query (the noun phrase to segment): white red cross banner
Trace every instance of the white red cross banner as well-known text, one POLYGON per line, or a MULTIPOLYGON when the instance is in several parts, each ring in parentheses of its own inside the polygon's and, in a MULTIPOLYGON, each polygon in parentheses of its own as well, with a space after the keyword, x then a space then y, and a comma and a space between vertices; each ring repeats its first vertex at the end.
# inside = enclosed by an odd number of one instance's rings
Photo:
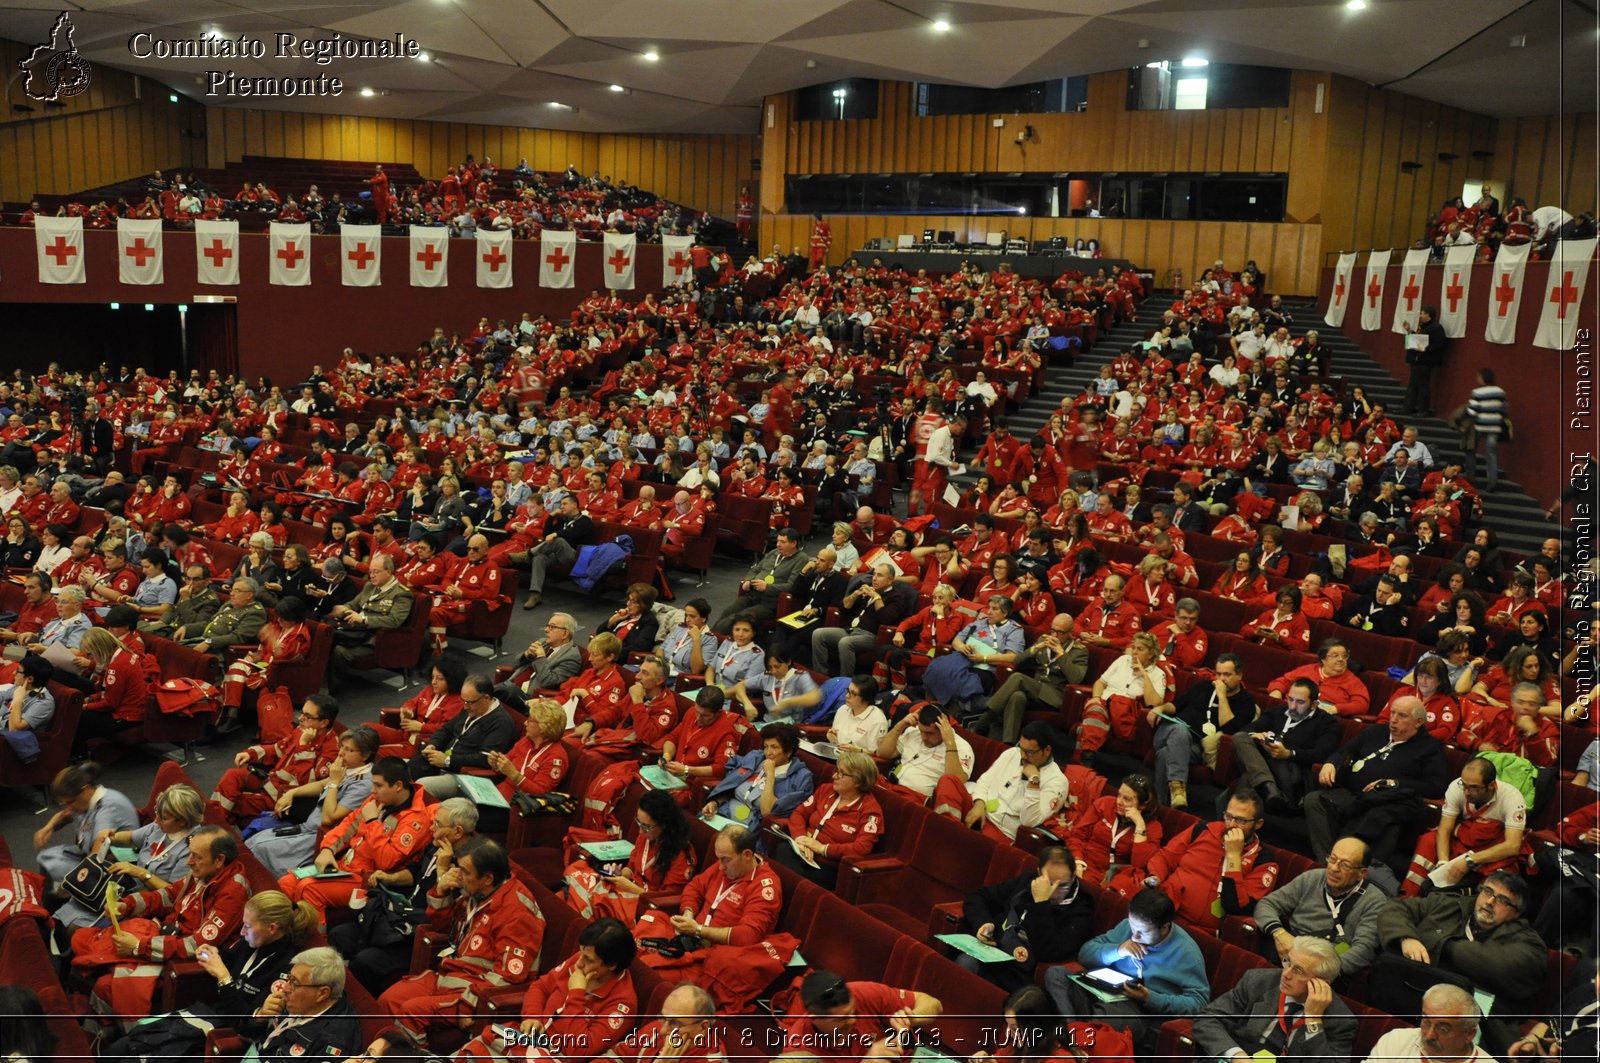
POLYGON ((38 216, 34 221, 40 284, 86 284, 83 249, 84 245, 82 217, 48 217, 38 216))
POLYGON ((1357 253, 1349 252, 1340 255, 1335 271, 1334 285, 1324 320, 1329 327, 1338 328, 1342 326, 1349 304, 1357 257, 1357 253))
POLYGON ((1582 300, 1591 263, 1597 244, 1596 238, 1564 240, 1556 244, 1551 255, 1548 285, 1543 299, 1540 320, 1533 342, 1535 346, 1566 351, 1574 346, 1578 324, 1578 307, 1582 300))
POLYGON ((510 288, 512 284, 512 234, 510 230, 493 231, 479 228, 476 232, 475 252, 476 256, 476 279, 478 287, 493 288, 510 288))
POLYGON ((239 226, 237 221, 217 221, 195 220, 195 244, 197 260, 197 282, 201 284, 233 286, 239 284, 238 249, 239 226))
POLYGON ((274 285, 309 286, 311 282, 310 269, 310 226, 306 223, 284 223, 272 222, 269 229, 269 282, 274 285))
POLYGON ((1425 248, 1419 249, 1414 248, 1407 251, 1403 261, 1392 326, 1392 331, 1403 333, 1417 326, 1424 301, 1423 288, 1424 270, 1428 262, 1429 250, 1425 248))
POLYGON ((685 235, 672 235, 662 234, 663 266, 663 286, 678 285, 688 283, 692 276, 693 267, 691 254, 693 237, 685 235))
POLYGON ((635 287, 635 275, 637 239, 635 234, 608 233, 604 233, 604 252, 602 262, 606 289, 631 289, 635 287))
POLYGON ((555 288, 573 288, 575 282, 576 232, 545 230, 541 233, 539 281, 540 287, 555 288))
POLYGON ((1361 305, 1360 328, 1365 331, 1374 331, 1381 328, 1383 294, 1391 253, 1388 249, 1370 253, 1360 293, 1362 301, 1361 305))
POLYGON ((1493 266, 1484 335, 1486 341, 1499 344, 1513 344, 1516 339, 1516 325, 1524 283, 1525 270, 1531 244, 1525 243, 1515 245, 1502 243, 1493 266))
POLYGON ((163 259, 162 222, 158 219, 139 219, 119 218, 117 224, 119 282, 130 285, 148 285, 161 284, 164 278, 163 259))
POLYGON ((449 238, 447 229, 443 227, 422 227, 412 226, 409 231, 409 273, 411 285, 421 287, 445 287, 447 282, 449 238))
POLYGON ((1440 323, 1447 337, 1458 338, 1465 336, 1472 267, 1477 251, 1476 245, 1459 245, 1448 248, 1441 281, 1441 289, 1438 303, 1440 323))
POLYGON ((341 280, 344 286, 371 287, 381 284, 381 225, 354 225, 346 224, 341 226, 340 241, 341 280))

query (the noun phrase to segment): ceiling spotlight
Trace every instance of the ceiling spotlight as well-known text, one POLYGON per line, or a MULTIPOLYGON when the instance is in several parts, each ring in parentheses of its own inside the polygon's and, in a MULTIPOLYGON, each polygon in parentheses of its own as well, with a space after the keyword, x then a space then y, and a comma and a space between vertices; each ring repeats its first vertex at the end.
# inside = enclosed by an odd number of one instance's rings
POLYGON ((658 51, 654 49, 650 49, 642 53, 642 58, 650 62, 654 62, 658 61, 660 57, 658 51))
POLYGON ((431 54, 425 51, 422 51, 417 54, 416 58, 420 61, 424 62, 428 62, 432 59, 431 54))
POLYGON ((937 19, 931 24, 934 31, 942 33, 947 32, 951 29, 951 25, 949 21, 945 19, 937 19))
POLYGON ((1203 68, 1209 65, 1207 59, 1199 57, 1187 57, 1182 60, 1182 67, 1188 69, 1203 68))
POLYGON ((1347 10, 1354 11, 1361 11, 1367 9, 1367 0, 1347 0, 1346 6, 1347 10))
POLYGON ((376 95, 375 90, 370 87, 363 87, 360 91, 360 95, 363 97, 370 98, 376 95))
POLYGON ((203 32, 203 38, 218 39, 222 39, 222 33, 217 27, 212 27, 203 32))
POLYGON ((611 92, 618 93, 623 93, 627 91, 621 84, 612 84, 608 86, 611 92))

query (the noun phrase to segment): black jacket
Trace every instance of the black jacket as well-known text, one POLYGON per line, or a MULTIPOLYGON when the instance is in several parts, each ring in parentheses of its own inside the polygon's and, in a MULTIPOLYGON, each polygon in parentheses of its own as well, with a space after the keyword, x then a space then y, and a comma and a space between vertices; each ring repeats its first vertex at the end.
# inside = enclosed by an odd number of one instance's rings
POLYGON ((1093 896, 1078 883, 1070 901, 1060 904, 1033 901, 1030 888, 1038 872, 1031 872, 1013 879, 981 887, 965 899, 962 912, 970 931, 974 933, 985 924, 994 924, 993 938, 1001 949, 1009 953, 1019 946, 1028 947, 1031 964, 1059 962, 1074 959, 1083 943, 1091 937, 1095 902, 1093 896))
MULTIPOLYGON (((1174 700, 1175 715, 1198 733, 1207 721, 1216 723, 1215 691, 1211 681, 1201 680, 1191 685, 1184 693, 1174 700)), ((1230 735, 1248 729, 1257 729, 1252 726, 1258 714, 1258 707, 1247 689, 1242 686, 1238 692, 1229 698, 1229 705, 1234 718, 1220 728, 1222 733, 1230 735)))
POLYGON ((1406 364, 1426 366, 1437 366, 1442 364, 1449 342, 1442 325, 1436 320, 1431 320, 1425 324, 1419 323, 1414 332, 1427 337, 1427 349, 1420 351, 1407 349, 1405 358, 1406 364))
POLYGON ((595 533, 593 520, 585 514, 581 514, 568 520, 555 516, 547 527, 576 550, 592 541, 595 533))
POLYGON ((253 1040, 261 1063, 327 1063, 359 1054, 365 1046, 359 1019, 346 998, 341 998, 321 1014, 303 1023, 289 1027, 274 1036, 275 1023, 251 1021, 240 1027, 240 1032, 253 1040))
POLYGON ((1207 529, 1207 513, 1196 503, 1191 502, 1180 511, 1175 506, 1171 522, 1183 532, 1204 533, 1207 529))
MULTIPOLYGON (((642 613, 622 640, 622 659, 626 660, 633 652, 649 653, 656 644, 660 621, 652 608, 642 613)), ((600 631, 614 633, 616 629, 608 621, 599 626, 600 631)))
POLYGON ((1376 755, 1390 740, 1388 724, 1375 724, 1364 729, 1356 739, 1338 751, 1331 759, 1337 770, 1335 785, 1354 793, 1361 793, 1368 784, 1381 780, 1392 780, 1396 785, 1392 789, 1400 793, 1423 798, 1441 798, 1451 777, 1443 746, 1425 730, 1421 730, 1409 740, 1396 746, 1383 758, 1376 755), (1364 760, 1358 771, 1354 766, 1364 760))
POLYGON ((1315 765, 1327 761, 1339 746, 1341 731, 1337 718, 1331 714, 1313 709, 1307 718, 1286 730, 1288 710, 1286 705, 1280 703, 1264 711, 1251 727, 1251 731, 1275 733, 1291 752, 1291 761, 1307 772, 1315 765))
POLYGON ((434 748, 449 753, 448 763, 443 768, 434 768, 419 752, 412 762, 412 779, 445 773, 458 772, 466 768, 488 768, 487 751, 493 750, 503 753, 509 751, 521 735, 522 726, 504 706, 497 705, 475 723, 465 710, 459 713, 436 732, 428 744, 434 748))
POLYGON ((1402 637, 1408 634, 1409 616, 1405 600, 1398 604, 1385 606, 1376 606, 1371 592, 1354 601, 1339 611, 1335 619, 1342 624, 1347 624, 1353 619, 1371 623, 1370 630, 1363 624, 1359 626, 1376 634, 1392 637, 1402 637))
POLYGON ((910 615, 917 601, 915 592, 906 584, 896 582, 882 593, 882 606, 874 605, 865 585, 860 589, 862 593, 853 604, 845 609, 843 620, 846 627, 868 633, 875 633, 884 626, 893 627, 910 615))

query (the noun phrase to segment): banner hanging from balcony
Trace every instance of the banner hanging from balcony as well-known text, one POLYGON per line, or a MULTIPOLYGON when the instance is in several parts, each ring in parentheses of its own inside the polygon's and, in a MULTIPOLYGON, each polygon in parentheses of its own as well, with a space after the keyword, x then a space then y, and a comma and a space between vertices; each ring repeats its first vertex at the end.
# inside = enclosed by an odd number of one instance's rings
POLYGON ((381 226, 343 224, 340 231, 341 278, 343 286, 372 287, 381 284, 381 226))
POLYGON ((117 223, 118 263, 119 282, 131 285, 154 285, 163 283, 163 256, 162 223, 160 219, 142 219, 118 218, 117 223))
POLYGON ((512 234, 510 230, 486 230, 481 228, 476 231, 475 253, 476 257, 476 279, 478 287, 491 288, 512 288, 512 234))
POLYGON ((1533 341, 1535 346, 1561 350, 1571 349, 1575 343, 1578 324, 1578 309, 1584 294, 1591 261, 1596 250, 1597 239, 1563 240, 1556 244, 1551 254, 1548 289, 1543 300, 1539 325, 1533 341))
POLYGON ((1333 328, 1341 328, 1349 305, 1352 284, 1358 255, 1352 252, 1340 254, 1336 268, 1332 294, 1324 320, 1325 324, 1333 328))
POLYGON ((1389 249, 1370 252, 1361 291, 1361 305, 1360 328, 1365 331, 1374 331, 1381 328, 1383 294, 1391 253, 1389 249))
POLYGON ((560 231, 546 230, 541 233, 539 283, 542 288, 573 288, 575 284, 576 232, 571 231, 560 231))
POLYGON ((310 226, 306 223, 282 223, 274 222, 270 225, 269 253, 269 280, 272 285, 309 286, 311 282, 310 273, 310 226))
POLYGON ((1392 327, 1393 332, 1404 333, 1417 326, 1424 301, 1423 290, 1423 275, 1430 253, 1427 248, 1414 248, 1407 251, 1403 262, 1392 327))
POLYGON ((449 237, 445 227, 425 227, 411 226, 409 232, 409 276, 411 285, 421 287, 445 287, 447 282, 449 237))
POLYGON ((604 252, 602 262, 606 289, 634 289, 635 264, 637 243, 636 235, 606 232, 604 236, 604 252))
POLYGON ((236 221, 195 220, 195 243, 197 263, 197 283, 207 285, 237 286, 239 282, 238 251, 239 247, 239 227, 236 221))
POLYGON ((1439 319, 1447 337, 1460 338, 1465 336, 1472 267, 1477 251, 1476 245, 1451 246, 1447 252, 1443 273, 1439 304, 1439 319))
POLYGON ((34 221, 40 284, 86 284, 83 250, 83 222, 81 217, 51 217, 37 216, 34 221))
POLYGON ((691 253, 693 240, 692 236, 663 234, 661 238, 663 254, 663 286, 679 285, 687 283, 692 279, 693 267, 691 253))
POLYGON ((1531 244, 1525 243, 1514 245, 1502 243, 1494 261, 1484 336, 1486 341, 1499 344, 1513 344, 1516 337, 1516 324, 1524 281, 1525 270, 1531 244))

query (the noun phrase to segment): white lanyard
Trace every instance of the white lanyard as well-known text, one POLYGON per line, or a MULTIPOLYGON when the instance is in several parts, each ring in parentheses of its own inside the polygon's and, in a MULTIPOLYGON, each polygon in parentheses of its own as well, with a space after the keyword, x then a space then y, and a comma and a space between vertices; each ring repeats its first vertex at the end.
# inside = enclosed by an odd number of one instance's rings
POLYGON ((260 949, 253 949, 250 958, 242 966, 239 973, 238 980, 243 981, 248 979, 252 973, 270 957, 262 953, 260 949))
MULTIPOLYGON (((740 885, 739 881, 730 882, 730 883, 718 892, 714 899, 711 902, 708 911, 709 915, 714 916, 719 906, 728 895, 740 885)), ((753 883, 755 872, 753 869, 749 877, 753 883)))
MULTIPOLYGON (((821 830, 842 804, 842 799, 836 793, 834 801, 819 819, 810 832, 813 837, 820 837, 821 830)), ((859 796, 845 807, 853 807, 861 801, 859 796)))

